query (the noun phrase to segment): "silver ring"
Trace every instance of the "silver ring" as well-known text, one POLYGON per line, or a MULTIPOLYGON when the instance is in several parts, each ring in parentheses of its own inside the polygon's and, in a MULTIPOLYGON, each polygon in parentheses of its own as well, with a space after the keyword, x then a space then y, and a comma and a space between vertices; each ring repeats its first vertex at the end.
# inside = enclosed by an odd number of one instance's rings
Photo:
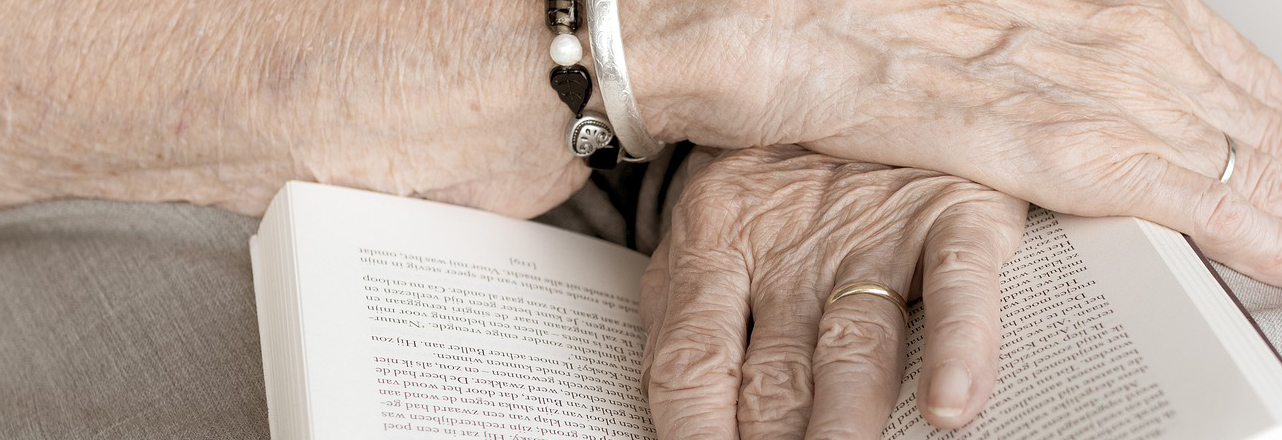
POLYGON ((1228 159, 1220 180, 1223 183, 1227 183, 1234 172, 1236 159, 1236 143, 1234 139, 1226 133, 1224 134, 1228 147, 1228 159))

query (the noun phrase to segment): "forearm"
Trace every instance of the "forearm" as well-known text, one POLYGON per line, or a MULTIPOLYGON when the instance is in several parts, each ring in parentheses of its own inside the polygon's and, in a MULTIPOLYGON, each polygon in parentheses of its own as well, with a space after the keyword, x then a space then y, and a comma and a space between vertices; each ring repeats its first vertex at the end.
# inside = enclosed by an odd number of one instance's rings
POLYGON ((465 203, 489 182, 532 181, 554 186, 543 191, 568 194, 586 174, 558 141, 570 116, 547 85, 549 33, 543 27, 539 8, 515 0, 480 4, 457 2, 298 2, 139 0, 25 2, 2 0, 0 8, 0 144, 0 205, 64 197, 96 197, 133 200, 187 200, 251 213, 260 211, 280 183, 291 178, 351 184, 389 192, 424 195, 465 203))

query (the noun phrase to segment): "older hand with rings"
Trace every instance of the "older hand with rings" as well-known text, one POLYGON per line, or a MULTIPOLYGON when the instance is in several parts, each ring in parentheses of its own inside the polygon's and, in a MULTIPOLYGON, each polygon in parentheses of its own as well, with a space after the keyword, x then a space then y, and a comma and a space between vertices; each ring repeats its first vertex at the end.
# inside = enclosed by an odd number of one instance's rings
MULTIPOLYGON (((1022 233, 1027 204, 965 179, 930 171, 848 162, 790 146, 724 152, 692 178, 675 210, 672 227, 643 278, 642 311, 648 335, 645 378, 659 438, 694 439, 874 438, 881 432, 898 394, 904 361, 905 300, 899 293, 910 294, 919 263, 923 280, 921 293, 927 312, 924 375, 918 395, 923 415, 936 426, 959 427, 981 410, 995 382, 999 333, 997 271, 1015 250, 1022 233)), ((692 168, 713 160, 708 153, 691 157, 692 168)))
POLYGON ((876 0, 761 2, 648 0, 626 4, 623 20, 633 22, 629 54, 665 52, 663 63, 636 63, 640 101, 654 106, 652 125, 674 139, 688 138, 698 144, 727 147, 792 144, 848 159, 943 171, 972 180, 1056 211, 1088 216, 1138 216, 1189 234, 1209 256, 1265 282, 1282 285, 1282 105, 1282 71, 1200 0, 1070 0, 880 1, 876 0), (1236 165, 1226 166, 1226 134, 1236 141, 1236 165), (1225 169, 1237 169, 1227 180, 1225 169))

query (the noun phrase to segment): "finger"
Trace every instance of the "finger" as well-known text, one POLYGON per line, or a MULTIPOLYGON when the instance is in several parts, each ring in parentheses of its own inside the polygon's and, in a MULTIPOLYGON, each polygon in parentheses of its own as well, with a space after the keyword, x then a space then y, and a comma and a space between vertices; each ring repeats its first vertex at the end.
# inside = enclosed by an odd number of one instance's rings
MULTIPOLYGON (((1277 67, 1231 27, 1197 0, 1183 2, 1189 5, 1187 26, 1161 26, 1148 33, 1149 47, 1175 47, 1176 50, 1155 52, 1153 56, 1161 65, 1160 75, 1175 88, 1170 91, 1161 91, 1167 99, 1236 138, 1276 154, 1282 146, 1282 96, 1276 95, 1282 88, 1271 90, 1274 94, 1270 96, 1267 84, 1282 78, 1277 67), (1227 63, 1224 57, 1227 53, 1238 59, 1233 63, 1227 63), (1254 83, 1263 78, 1265 83, 1254 83)), ((1180 130, 1182 126, 1164 123, 1160 117, 1155 131, 1180 130)), ((1133 104, 1143 101, 1129 101, 1133 104)))
POLYGON ((747 301, 748 281, 743 257, 722 248, 684 246, 678 229, 669 250, 668 273, 670 277, 668 307, 663 318, 663 327, 655 340, 648 387, 653 417, 659 438, 732 439, 736 437, 735 404, 739 389, 748 314, 747 301))
POLYGON ((1262 211, 1278 218, 1282 218, 1282 165, 1276 156, 1266 153, 1241 142, 1237 142, 1234 170, 1227 183, 1235 192, 1244 196, 1248 202, 1262 211))
POLYGON ((642 394, 648 396, 650 369, 653 363, 654 347, 663 327, 664 317, 668 302, 668 289, 669 285, 668 264, 669 241, 666 236, 656 248, 652 255, 648 266, 641 278, 640 298, 641 306, 640 310, 646 337, 642 362, 642 394))
POLYGON ((1282 72, 1273 60, 1259 51, 1257 46, 1235 29, 1233 25, 1212 10, 1203 1, 1186 1, 1195 46, 1207 61, 1226 79, 1236 84, 1258 99, 1275 108, 1282 108, 1282 72))
MULTIPOLYGON (((1151 155, 1136 156, 1119 169, 1111 197, 1103 202, 1116 212, 1103 212, 1102 215, 1134 215, 1189 234, 1208 256, 1259 280, 1276 285, 1282 285, 1282 222, 1251 204, 1247 199, 1218 180, 1175 165, 1151 155)), ((1093 205, 1101 202, 1080 194, 1076 202, 1093 205)))
MULTIPOLYGON (((1190 94, 1193 114, 1237 139, 1259 147, 1275 155, 1282 152, 1282 108, 1271 106, 1238 85, 1222 77, 1221 73, 1208 65, 1204 65, 1198 81, 1190 94)), ((1168 126, 1162 128, 1173 129, 1177 126, 1168 126)))
POLYGON ((1002 265, 1012 256, 1020 242, 1027 210, 1027 203, 993 191, 986 199, 959 203, 944 211, 936 220, 926 240, 923 256, 923 300, 925 304, 925 344, 922 381, 918 385, 918 405, 924 417, 935 426, 946 428, 960 428, 981 411, 992 391, 998 367, 997 357, 1000 335, 998 274, 1002 265))
POLYGON ((1089 90, 1097 101, 1092 108, 1118 107, 1122 112, 1118 115, 1143 127, 1155 136, 1163 138, 1187 138, 1190 123, 1205 121, 1236 138, 1275 154, 1282 153, 1282 107, 1271 106, 1224 77, 1177 31, 1164 24, 1155 27, 1148 20, 1139 20, 1153 30, 1136 43, 1146 47, 1169 47, 1173 49, 1147 53, 1134 59, 1132 68, 1144 73, 1127 73, 1117 72, 1115 47, 1074 46, 1054 41, 1033 44, 1019 54, 1019 61, 1026 66, 1071 65, 1079 68, 1050 71, 1044 75, 1071 90, 1089 90), (1105 80, 1101 80, 1101 72, 1109 72, 1105 80))
MULTIPOLYGON (((905 359, 904 336, 906 324, 898 306, 885 298, 865 294, 846 297, 835 302, 826 310, 820 320, 812 368, 814 380, 814 399, 806 439, 877 438, 884 428, 900 390, 905 359)), ((856 250, 842 262, 837 271, 837 286, 856 281, 874 281, 883 283, 899 292, 906 292, 910 285, 913 270, 920 254, 920 247, 887 241, 887 246, 870 250, 856 250)))
POLYGON ((801 438, 810 417, 813 392, 810 361, 814 351, 818 321, 822 308, 823 293, 815 293, 827 287, 817 285, 821 277, 814 274, 819 270, 798 271, 799 267, 814 268, 822 266, 816 254, 807 254, 807 261, 775 261, 755 267, 753 273, 757 274, 751 297, 753 328, 742 369, 743 377, 740 393, 738 414, 740 437, 744 440, 767 440, 801 438))
MULTIPOLYGON (((1214 126, 1192 115, 1179 122, 1180 129, 1153 134, 1174 147, 1175 153, 1162 155, 1175 165, 1192 170, 1204 176, 1218 179, 1224 175, 1229 160, 1228 145, 1225 133, 1214 126)), ((1282 166, 1276 157, 1253 147, 1242 139, 1236 139, 1235 159, 1229 185, 1234 191, 1242 195, 1253 205, 1262 211, 1273 216, 1282 217, 1282 166)))
MULTIPOLYGON (((1139 57, 1151 59, 1150 66, 1137 78, 1145 82, 1134 90, 1121 89, 1114 91, 1123 96, 1133 95, 1138 91, 1149 89, 1188 110, 1239 139, 1244 140, 1274 154, 1279 154, 1282 131, 1282 73, 1274 63, 1260 52, 1230 25, 1198 0, 1178 1, 1187 8, 1163 11, 1159 8, 1135 8, 1133 4, 1112 8, 1118 16, 1133 18, 1131 31, 1139 48, 1165 48, 1145 51, 1139 57)), ((1128 110, 1135 111, 1134 105, 1146 100, 1119 99, 1128 110)), ((1179 129, 1176 125, 1158 125, 1160 130, 1179 129)))
POLYGON ((888 301, 869 295, 858 295, 835 302, 820 321, 818 343, 815 351, 813 369, 815 388, 812 415, 806 434, 806 439, 874 438, 883 430, 899 391, 904 363, 904 333, 901 314, 897 307, 888 301))

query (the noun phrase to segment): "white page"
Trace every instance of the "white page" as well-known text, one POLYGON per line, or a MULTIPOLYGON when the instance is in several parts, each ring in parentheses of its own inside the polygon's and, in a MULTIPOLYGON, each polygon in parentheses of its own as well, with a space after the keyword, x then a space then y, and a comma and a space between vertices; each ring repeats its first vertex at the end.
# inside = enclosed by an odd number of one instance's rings
POLYGON ((600 438, 652 438, 653 431, 638 382, 643 339, 637 307, 639 277, 647 258, 617 246, 572 233, 465 208, 317 185, 291 183, 288 191, 294 209, 311 431, 315 439, 388 438, 600 438))
POLYGON ((1211 325, 1240 328, 1249 325, 1187 245, 1178 241, 1160 253, 1146 235, 1162 237, 1165 243, 1181 239, 1174 233, 1131 218, 1086 219, 1041 211, 1031 214, 1023 248, 1003 269, 1003 318, 1002 367, 993 398, 979 418, 958 431, 933 430, 920 417, 915 402, 922 341, 921 309, 915 311, 910 339, 910 366, 898 405, 884 436, 888 439, 1042 438, 1189 439, 1244 439, 1278 425, 1277 407, 1282 394, 1276 384, 1282 368, 1260 336, 1237 333, 1233 341, 1221 340, 1211 325), (1221 299, 1218 310, 1198 310, 1194 298, 1221 299), (1164 262, 1179 259, 1187 271, 1176 278, 1164 262), (1224 345, 1239 345, 1231 354, 1224 345), (1203 281, 1180 283, 1180 278, 1203 281))
MULTIPOLYGON (((494 329, 496 317, 477 312, 513 307, 533 319, 574 312, 533 307, 554 301, 516 303, 505 290, 591 303, 579 308, 602 317, 635 307, 636 280, 645 258, 614 246, 537 225, 510 221, 470 210, 310 184, 290 184, 295 198, 299 265, 310 269, 298 277, 304 291, 330 292, 325 300, 304 300, 311 427, 317 438, 481 438, 561 438, 571 432, 606 438, 648 438, 651 433, 633 374, 640 356, 639 323, 631 309, 617 314, 626 322, 576 321, 573 328, 598 335, 582 346, 601 350, 590 356, 522 338, 540 329, 494 329), (399 395, 378 394, 396 389, 376 379, 404 380, 407 374, 413 381, 458 386, 455 400, 435 402, 408 395, 402 381, 399 395), (447 373, 416 365, 417 361, 458 365, 499 362, 485 372, 503 371, 503 380, 462 384, 447 373), (383 431, 382 407, 406 415, 409 402, 430 409, 433 419, 410 421, 438 431, 383 431), (546 432, 511 434, 481 422, 540 427, 534 416, 563 417, 576 411, 603 429, 545 423, 546 432), (595 387, 568 399, 520 402, 540 375, 570 388, 595 387), (488 269, 511 270, 556 281, 502 288, 483 278, 488 269), (508 384, 528 387, 506 395, 513 402, 490 415, 468 415, 456 410, 491 408, 508 384), (440 304, 441 288, 461 295, 446 318, 432 316, 432 304, 440 304), (435 270, 449 270, 452 263, 422 264, 442 256, 463 263, 454 267, 459 275, 420 277, 435 270), (396 318, 399 306, 424 313, 415 328, 396 318), (591 374, 576 375, 541 359, 572 361, 591 374), (367 309, 366 286, 393 310, 367 309), (581 289, 552 289, 568 282, 616 297, 608 302, 581 289), (595 256, 573 264, 540 256, 582 254, 595 256), (466 222, 437 215, 436 210, 467 212, 466 222), (521 359, 492 359, 496 353, 525 353, 521 359), (496 330, 500 335, 478 335, 463 329, 496 330), (531 419, 514 423, 511 414, 531 415, 531 419), (429 336, 398 339, 401 332, 429 336), (454 419, 449 436, 442 423, 454 419), (478 391, 491 401, 477 404, 478 391), (389 337, 385 342, 370 341, 374 335, 389 337), (342 206, 345 212, 336 213, 327 206, 342 206), (511 249, 507 254, 484 250, 511 249)), ((887 430, 887 438, 1239 438, 1276 424, 1282 395, 1278 361, 1218 288, 1176 234, 1133 219, 1084 219, 1055 215, 1053 225, 1046 221, 1030 227, 1025 248, 1005 269, 1003 369, 995 397, 980 419, 959 431, 935 431, 921 422, 913 401, 920 360, 920 310, 914 316, 909 349, 910 363, 903 395, 887 430), (1020 337, 1053 335, 1049 329, 1074 327, 1077 349, 1030 352, 1020 337), (1108 372, 1088 376, 1059 373, 1070 380, 1046 380, 1047 373, 1068 364, 1063 358, 1076 354, 1079 364, 1108 372), (1138 277, 1144 271, 1169 272, 1162 260, 1180 270, 1174 276, 1138 277), (1091 423, 1102 423, 1134 433, 1092 430, 1091 423), (1112 387, 1082 386, 1097 378, 1113 379, 1112 387), (1032 294, 1020 280, 1037 276, 1033 290, 1054 294, 1032 294), (1046 308, 1055 295, 1074 297, 1086 296, 1046 308), (1113 255, 1106 249, 1126 249, 1125 255, 1113 255), (1071 400, 1071 408, 1047 409, 1071 400), (1073 281, 1053 280, 1050 273, 1073 281)), ((534 390, 533 396, 556 398, 544 390, 534 390)))

